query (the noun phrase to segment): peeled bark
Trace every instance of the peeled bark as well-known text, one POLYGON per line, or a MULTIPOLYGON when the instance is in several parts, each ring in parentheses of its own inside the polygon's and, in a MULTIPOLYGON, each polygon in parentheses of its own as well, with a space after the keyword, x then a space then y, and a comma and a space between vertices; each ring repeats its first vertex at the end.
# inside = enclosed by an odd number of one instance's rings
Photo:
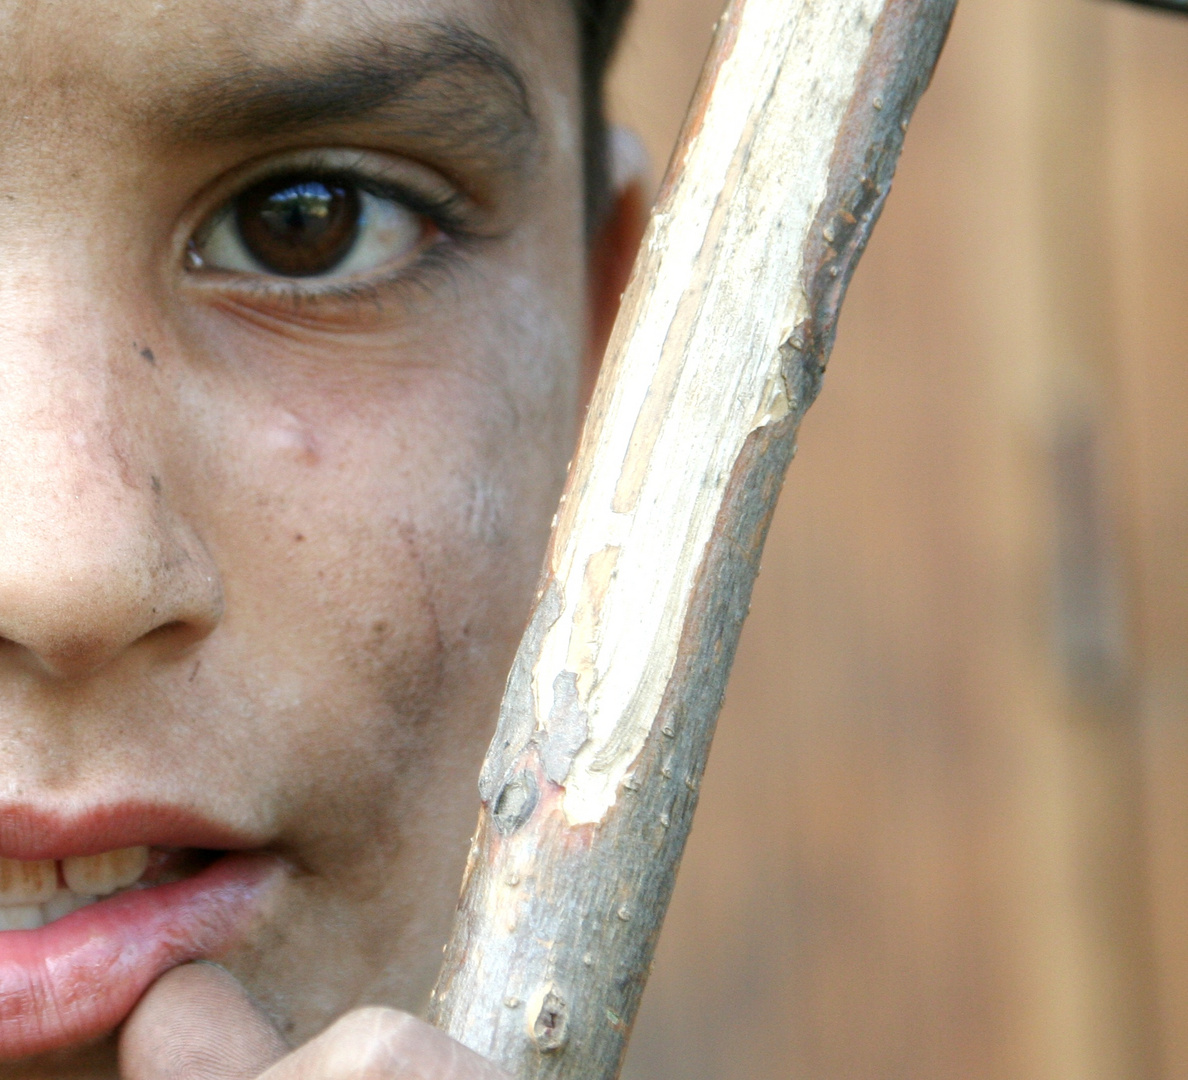
POLYGON ((715 724, 764 541, 801 419, 819 390, 846 286, 886 198, 907 123, 939 54, 956 0, 733 0, 724 17, 628 287, 550 541, 538 600, 508 680, 496 734, 479 780, 482 807, 455 923, 429 1016, 452 1036, 521 1077, 600 1080, 617 1076, 689 828, 715 724))

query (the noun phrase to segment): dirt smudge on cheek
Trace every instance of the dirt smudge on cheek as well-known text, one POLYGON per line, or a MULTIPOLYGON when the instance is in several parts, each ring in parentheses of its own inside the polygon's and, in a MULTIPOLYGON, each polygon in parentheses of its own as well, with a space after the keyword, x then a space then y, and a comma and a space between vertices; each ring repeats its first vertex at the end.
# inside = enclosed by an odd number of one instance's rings
POLYGON ((418 665, 421 697, 427 704, 431 701, 436 703, 444 682, 447 649, 435 596, 434 584, 425 564, 423 547, 419 533, 414 523, 405 521, 400 527, 399 532, 418 585, 417 593, 427 620, 427 639, 431 642, 430 655, 424 658, 425 662, 418 665))

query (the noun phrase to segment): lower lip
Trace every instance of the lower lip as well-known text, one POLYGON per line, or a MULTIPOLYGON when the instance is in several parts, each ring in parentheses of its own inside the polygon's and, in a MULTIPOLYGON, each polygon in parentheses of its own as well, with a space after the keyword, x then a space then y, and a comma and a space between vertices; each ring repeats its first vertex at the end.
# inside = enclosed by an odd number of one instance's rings
POLYGON ((147 987, 167 969, 194 959, 219 957, 237 941, 259 908, 261 899, 282 871, 277 859, 260 855, 230 854, 193 877, 179 882, 130 891, 88 906, 37 930, 0 932, 0 1061, 86 1043, 111 1031, 126 1017, 147 987))

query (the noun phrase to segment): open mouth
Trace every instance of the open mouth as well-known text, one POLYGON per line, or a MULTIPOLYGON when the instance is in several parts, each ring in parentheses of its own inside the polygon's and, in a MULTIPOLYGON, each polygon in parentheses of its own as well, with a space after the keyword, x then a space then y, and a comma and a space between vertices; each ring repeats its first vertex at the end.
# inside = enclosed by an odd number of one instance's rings
POLYGON ((0 1062, 75 1046, 107 1034, 123 1021, 148 986, 169 968, 196 959, 225 957, 250 932, 274 886, 286 876, 285 863, 266 853, 146 845, 115 848, 95 854, 48 859, 0 858, 0 1062))
POLYGON ((181 880, 198 873, 217 859, 221 852, 186 849, 153 848, 136 846, 83 856, 72 856, 59 860, 20 860, 0 858, 0 931, 33 930, 54 922, 103 898, 138 888, 146 888, 181 880))

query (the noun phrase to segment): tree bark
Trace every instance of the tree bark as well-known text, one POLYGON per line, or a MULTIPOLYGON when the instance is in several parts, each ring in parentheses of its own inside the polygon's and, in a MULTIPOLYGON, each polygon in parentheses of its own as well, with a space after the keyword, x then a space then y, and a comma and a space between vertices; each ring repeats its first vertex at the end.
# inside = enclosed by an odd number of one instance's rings
POLYGON ((801 418, 818 392, 847 284, 888 193, 907 122, 939 54, 956 0, 733 0, 726 10, 622 305, 550 541, 538 599, 508 680, 495 737, 479 780, 482 807, 453 932, 429 1012, 435 1024, 519 1077, 600 1080, 617 1076, 692 817, 713 731, 764 541, 801 418))

